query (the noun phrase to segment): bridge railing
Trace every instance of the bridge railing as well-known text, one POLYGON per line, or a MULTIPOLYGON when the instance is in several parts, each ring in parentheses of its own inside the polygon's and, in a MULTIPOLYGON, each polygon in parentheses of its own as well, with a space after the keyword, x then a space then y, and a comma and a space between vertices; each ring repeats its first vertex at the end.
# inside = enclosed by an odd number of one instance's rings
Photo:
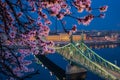
POLYGON ((78 46, 78 48, 81 52, 83 54, 87 57, 92 61, 98 64, 107 69, 113 70, 114 71, 120 73, 120 68, 114 64, 108 61, 101 57, 96 53, 89 48, 83 43, 80 43, 76 45, 77 48, 78 46), (80 45, 80 46, 79 47, 79 45, 80 45))

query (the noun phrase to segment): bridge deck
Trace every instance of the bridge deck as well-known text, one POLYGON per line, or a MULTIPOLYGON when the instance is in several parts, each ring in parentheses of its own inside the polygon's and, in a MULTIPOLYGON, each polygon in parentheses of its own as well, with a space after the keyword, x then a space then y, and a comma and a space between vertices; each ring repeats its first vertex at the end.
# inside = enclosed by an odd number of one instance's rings
MULTIPOLYGON (((103 68, 100 64, 101 68, 102 68, 108 72, 109 73, 113 75, 119 80, 120 80, 120 73, 114 71, 104 67, 103 68)), ((98 63, 95 64, 100 65, 98 63)))
POLYGON ((110 70, 107 70, 110 74, 114 75, 116 78, 120 80, 120 73, 115 72, 115 71, 110 70))

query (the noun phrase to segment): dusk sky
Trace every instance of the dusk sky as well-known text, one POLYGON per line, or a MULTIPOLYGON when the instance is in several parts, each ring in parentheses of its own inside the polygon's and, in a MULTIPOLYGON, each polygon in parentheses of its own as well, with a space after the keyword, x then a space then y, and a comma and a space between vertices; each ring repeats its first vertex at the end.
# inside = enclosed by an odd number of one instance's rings
POLYGON ((89 29, 104 30, 120 30, 120 0, 92 0, 92 6, 97 6, 108 5, 109 6, 107 11, 106 14, 105 18, 103 19, 101 19, 97 18, 99 19, 94 19, 88 27, 84 29, 89 29))
MULTIPOLYGON (((92 2, 92 8, 98 8, 105 5, 108 5, 108 9, 106 13, 105 11, 105 17, 104 19, 98 18, 96 18, 93 20, 92 21, 88 26, 79 25, 77 28, 79 29, 77 30, 120 30, 120 8, 119 10, 120 6, 120 0, 91 0, 92 2)), ((67 27, 67 28, 71 28, 71 26, 75 23, 73 22, 78 22, 74 19, 68 18, 65 18, 68 20, 67 27)), ((93 9, 92 14, 96 15, 96 16, 100 14, 99 10, 94 10, 93 9)), ((83 16, 81 17, 85 16, 85 11, 82 13, 80 13, 80 16, 83 16)), ((61 26, 59 23, 59 21, 57 25, 59 28, 58 30, 60 31, 61 30, 60 26, 61 26)), ((55 28, 51 27, 50 26, 51 30, 55 30, 55 28)))

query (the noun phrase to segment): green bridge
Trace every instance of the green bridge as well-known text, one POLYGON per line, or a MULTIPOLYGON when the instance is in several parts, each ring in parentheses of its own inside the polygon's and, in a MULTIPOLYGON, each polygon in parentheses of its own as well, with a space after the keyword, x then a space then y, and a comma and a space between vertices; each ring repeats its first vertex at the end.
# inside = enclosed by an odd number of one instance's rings
MULTIPOLYGON (((106 60, 100 56, 84 44, 84 41, 82 40, 78 42, 73 42, 71 39, 71 43, 68 44, 61 47, 62 46, 58 46, 54 47, 56 51, 57 52, 61 55, 71 63, 76 64, 74 65, 82 66, 88 70, 92 72, 105 79, 106 80, 120 80, 120 68, 114 64, 106 60)), ((71 38, 72 40, 72 37, 71 38)))

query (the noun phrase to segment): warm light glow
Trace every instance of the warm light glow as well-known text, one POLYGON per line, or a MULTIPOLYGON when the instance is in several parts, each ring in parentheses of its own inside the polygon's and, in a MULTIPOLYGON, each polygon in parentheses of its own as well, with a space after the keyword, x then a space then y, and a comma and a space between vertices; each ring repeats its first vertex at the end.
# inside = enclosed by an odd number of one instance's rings
MULTIPOLYGON (((67 34, 62 34, 58 35, 50 35, 46 37, 46 40, 51 41, 63 41, 67 42, 71 40, 70 39, 69 37, 71 37, 67 34)), ((82 39, 81 36, 82 35, 73 35, 73 39, 74 41, 78 41, 82 39)), ((86 34, 84 34, 84 40, 86 40, 86 34)))

